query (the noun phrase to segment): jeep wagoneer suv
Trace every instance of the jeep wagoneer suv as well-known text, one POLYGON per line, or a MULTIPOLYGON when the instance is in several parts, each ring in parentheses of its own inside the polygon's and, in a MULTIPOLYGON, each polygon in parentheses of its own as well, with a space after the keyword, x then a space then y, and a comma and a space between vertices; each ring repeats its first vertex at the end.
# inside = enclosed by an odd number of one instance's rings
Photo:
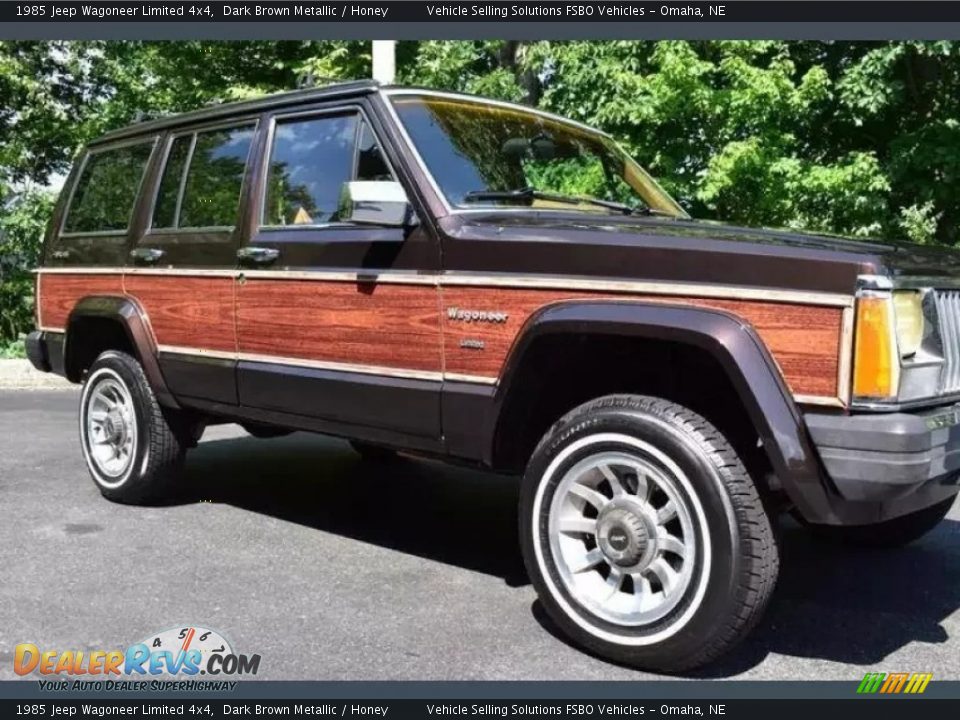
POLYGON ((746 633, 762 613, 776 581, 779 557, 772 527, 776 513, 791 511, 811 527, 860 542, 890 546, 916 539, 946 515, 956 494, 960 454, 960 264, 956 254, 921 248, 734 227, 692 220, 610 137, 590 127, 525 107, 461 95, 357 82, 284 94, 141 123, 111 132, 82 151, 55 210, 37 278, 37 325, 27 345, 34 366, 82 383, 80 431, 84 458, 97 488, 111 501, 154 502, 173 490, 186 453, 210 422, 238 421, 259 437, 301 429, 342 436, 367 457, 402 450, 521 475, 520 538, 527 569, 549 615, 574 641, 600 655, 642 667, 676 671, 709 662, 746 633))

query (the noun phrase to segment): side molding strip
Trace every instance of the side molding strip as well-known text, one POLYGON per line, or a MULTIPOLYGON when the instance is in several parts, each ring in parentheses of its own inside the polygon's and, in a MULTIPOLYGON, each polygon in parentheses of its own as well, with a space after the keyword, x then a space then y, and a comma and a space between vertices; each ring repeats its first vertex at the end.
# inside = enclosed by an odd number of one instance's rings
POLYGON ((161 353, 191 356, 198 356, 270 364, 275 364, 334 371, 358 373, 438 382, 444 380, 444 374, 440 372, 347 363, 321 361, 299 358, 249 353, 232 353, 189 347, 161 345, 157 348, 161 353))
POLYGON ((298 280, 314 280, 320 282, 378 283, 443 286, 506 287, 608 292, 612 293, 636 294, 753 300, 837 307, 853 307, 854 295, 822 292, 812 292, 745 286, 608 279, 581 277, 498 274, 494 275, 476 274, 465 272, 426 273, 391 271, 352 272, 332 269, 300 270, 248 270, 189 268, 105 268, 60 267, 37 269, 38 274, 102 275, 112 274, 195 277, 243 277, 249 279, 298 280))

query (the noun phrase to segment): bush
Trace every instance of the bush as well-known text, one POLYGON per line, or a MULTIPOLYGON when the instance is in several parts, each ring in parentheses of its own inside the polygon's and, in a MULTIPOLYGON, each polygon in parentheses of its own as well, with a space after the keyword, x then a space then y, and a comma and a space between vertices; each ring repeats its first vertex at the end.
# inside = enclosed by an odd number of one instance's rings
POLYGON ((21 338, 6 345, 0 345, 0 359, 17 359, 26 357, 25 344, 24 339, 21 338))

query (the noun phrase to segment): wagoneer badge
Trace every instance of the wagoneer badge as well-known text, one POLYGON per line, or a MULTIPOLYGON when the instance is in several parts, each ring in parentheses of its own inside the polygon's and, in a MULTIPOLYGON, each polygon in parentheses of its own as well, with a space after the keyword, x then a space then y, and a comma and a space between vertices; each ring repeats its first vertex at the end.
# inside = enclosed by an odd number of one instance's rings
POLYGON ((505 323, 509 316, 507 313, 496 311, 483 311, 462 309, 452 305, 447 311, 449 319, 454 321, 475 322, 505 323))

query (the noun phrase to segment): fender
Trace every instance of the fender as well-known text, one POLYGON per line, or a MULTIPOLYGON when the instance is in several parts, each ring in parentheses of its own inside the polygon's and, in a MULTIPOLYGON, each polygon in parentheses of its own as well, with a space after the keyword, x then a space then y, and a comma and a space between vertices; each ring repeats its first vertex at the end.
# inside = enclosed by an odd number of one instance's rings
MULTIPOLYGON (((69 358, 71 335, 70 328, 76 319, 91 317, 109 319, 119 323, 123 328, 142 365, 146 376, 160 404, 169 407, 177 409, 181 406, 170 392, 160 369, 156 342, 146 314, 135 300, 129 297, 107 296, 87 296, 76 303, 68 318, 64 351, 65 367, 69 358)), ((70 378, 75 383, 80 378, 70 378)))
POLYGON ((494 399, 490 420, 491 456, 502 411, 527 350, 535 340, 548 334, 597 333, 686 344, 704 350, 717 360, 731 381, 760 437, 775 474, 790 498, 804 517, 825 517, 833 514, 817 456, 810 443, 804 422, 775 361, 753 328, 734 315, 718 310, 679 305, 610 301, 557 303, 544 308, 529 319, 510 353, 494 399))

